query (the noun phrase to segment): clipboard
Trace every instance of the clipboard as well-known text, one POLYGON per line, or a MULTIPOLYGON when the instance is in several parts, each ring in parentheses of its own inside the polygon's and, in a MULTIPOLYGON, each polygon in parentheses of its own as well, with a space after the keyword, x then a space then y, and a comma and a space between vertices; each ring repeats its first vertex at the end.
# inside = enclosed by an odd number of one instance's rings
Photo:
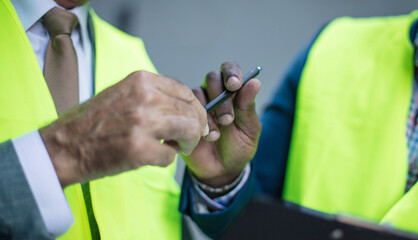
POLYGON ((352 217, 343 215, 327 214, 300 206, 292 203, 270 199, 255 199, 250 202, 247 208, 242 211, 226 231, 219 239, 241 239, 261 239, 266 240, 270 239, 313 240, 322 240, 326 239, 335 240, 418 240, 418 235, 408 232, 395 229, 389 226, 384 226, 352 217))

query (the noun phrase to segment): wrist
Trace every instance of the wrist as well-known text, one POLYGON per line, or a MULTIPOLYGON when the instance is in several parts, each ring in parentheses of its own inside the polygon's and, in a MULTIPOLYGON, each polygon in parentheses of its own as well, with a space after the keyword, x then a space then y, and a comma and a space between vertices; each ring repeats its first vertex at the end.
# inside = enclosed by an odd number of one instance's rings
POLYGON ((192 171, 192 169, 189 169, 191 174, 195 177, 198 181, 211 186, 214 187, 221 187, 228 184, 232 183, 242 172, 245 167, 245 164, 242 168, 236 169, 232 171, 223 171, 225 170, 209 173, 206 171, 192 171))
POLYGON ((52 123, 52 124, 39 130, 40 135, 43 141, 55 170, 61 185, 63 189, 68 186, 77 182, 80 182, 81 177, 78 170, 77 158, 72 155, 70 150, 68 138, 64 131, 61 129, 56 129, 53 125, 57 123, 52 123))
POLYGON ((222 178, 220 178, 208 179, 212 181, 209 181, 206 178, 206 181, 198 179, 193 173, 189 172, 191 178, 194 183, 208 196, 213 199, 224 195, 228 193, 232 190, 239 184, 243 177, 245 172, 243 169, 242 171, 236 174, 228 176, 222 176, 222 178))

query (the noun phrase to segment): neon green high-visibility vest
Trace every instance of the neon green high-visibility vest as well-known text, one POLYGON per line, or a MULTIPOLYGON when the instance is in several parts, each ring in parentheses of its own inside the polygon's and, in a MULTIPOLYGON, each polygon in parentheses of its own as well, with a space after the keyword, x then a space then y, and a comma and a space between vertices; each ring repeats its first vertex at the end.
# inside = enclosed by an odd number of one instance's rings
MULTIPOLYGON (((90 187, 93 208, 102 240, 127 239, 181 239, 181 216, 178 210, 180 189, 174 179, 175 169, 176 164, 174 163, 165 168, 147 166, 115 176, 92 181, 90 187)), ((29 41, 12 5, 9 0, 0 0, 0 135, 0 141, 4 141, 21 135, 44 126, 57 118, 55 107, 29 41)), ((95 84, 96 94, 136 70, 156 71, 147 54, 143 43, 140 39, 132 37, 114 28, 100 19, 91 11, 94 26, 96 55, 95 68, 95 84)), ((66 187, 65 192, 75 218, 75 223, 61 239, 91 239, 90 229, 80 184, 66 187)))
POLYGON ((402 229, 418 232, 418 187, 417 183, 407 194, 404 194, 407 174, 407 157, 406 126, 412 91, 414 50, 409 35, 411 25, 418 16, 418 12, 414 12, 407 16, 363 19, 341 18, 328 25, 320 35, 310 50, 297 93, 295 117, 283 194, 284 199, 328 213, 345 213, 373 221, 391 224, 402 229))

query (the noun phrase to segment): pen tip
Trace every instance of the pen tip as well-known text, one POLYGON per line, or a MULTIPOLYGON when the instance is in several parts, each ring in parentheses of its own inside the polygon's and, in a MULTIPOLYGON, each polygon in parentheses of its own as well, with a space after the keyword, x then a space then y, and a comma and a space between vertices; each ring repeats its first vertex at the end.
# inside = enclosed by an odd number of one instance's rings
POLYGON ((256 68, 260 71, 263 69, 261 68, 263 67, 259 66, 256 68))

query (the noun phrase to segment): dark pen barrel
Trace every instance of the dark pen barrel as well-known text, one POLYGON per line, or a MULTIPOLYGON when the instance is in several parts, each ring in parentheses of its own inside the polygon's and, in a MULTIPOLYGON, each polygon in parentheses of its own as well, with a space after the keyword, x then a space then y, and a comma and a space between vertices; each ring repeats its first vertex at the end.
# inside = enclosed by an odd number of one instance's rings
MULTIPOLYGON (((230 91, 226 90, 223 92, 211 101, 206 105, 204 107, 208 113, 209 112, 211 111, 215 108, 222 103, 228 98, 238 91, 240 90, 234 91, 230 91)), ((245 74, 243 78, 243 82, 242 86, 243 86, 251 79, 255 77, 259 74, 262 69, 260 66, 258 66, 246 74, 245 74)))

